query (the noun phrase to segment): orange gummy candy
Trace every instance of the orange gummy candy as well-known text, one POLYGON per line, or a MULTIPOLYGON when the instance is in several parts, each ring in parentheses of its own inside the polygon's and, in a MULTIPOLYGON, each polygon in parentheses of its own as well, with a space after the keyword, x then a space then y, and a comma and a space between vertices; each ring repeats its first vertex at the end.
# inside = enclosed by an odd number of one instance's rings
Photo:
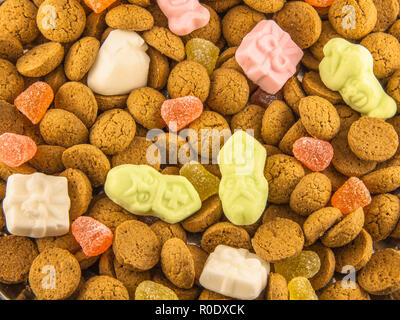
POLYGON ((170 130, 174 131, 178 131, 185 127, 200 116, 203 110, 203 104, 199 98, 191 96, 186 96, 180 98, 165 100, 161 107, 161 116, 166 123, 170 130))
POLYGON ((0 136, 0 161, 10 167, 17 167, 23 164, 33 158, 36 153, 37 149, 36 143, 29 137, 21 135, 10 133, 5 133, 0 136))
POLYGON ((82 248, 83 252, 86 256, 97 256, 103 253, 112 245, 113 235, 112 231, 108 227, 96 220, 90 217, 86 216, 81 216, 73 222, 71 227, 72 233, 76 240, 82 248))
POLYGON ((317 7, 330 7, 334 0, 305 0, 305 2, 306 2, 312 6, 317 7))
POLYGON ((54 98, 54 94, 52 89, 47 83, 39 81, 34 83, 19 95, 17 97, 14 101, 15 106, 22 113, 34 124, 38 124, 46 112, 54 98))
POLYGON ((312 171, 322 171, 328 167, 333 157, 334 153, 333 147, 329 142, 309 137, 302 137, 295 141, 292 151, 296 159, 297 159, 301 162, 312 171))
POLYGON ((96 13, 100 13, 103 11, 116 1, 117 0, 84 0, 85 4, 90 8, 96 13))
POLYGON ((360 207, 364 207, 371 203, 371 196, 369 191, 365 185, 361 180, 356 177, 351 177, 335 192, 331 199, 331 203, 333 207, 338 208, 343 214, 347 214, 352 212, 360 207))

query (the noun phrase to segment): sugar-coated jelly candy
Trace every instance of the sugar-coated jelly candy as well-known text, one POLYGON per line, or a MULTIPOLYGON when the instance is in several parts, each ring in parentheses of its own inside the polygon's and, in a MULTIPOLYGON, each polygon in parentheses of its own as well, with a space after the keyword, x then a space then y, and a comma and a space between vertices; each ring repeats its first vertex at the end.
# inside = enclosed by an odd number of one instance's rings
POLYGON ((84 0, 85 4, 90 8, 96 13, 100 13, 103 11, 115 2, 117 0, 84 0))
POLYGON ((234 224, 239 225, 249 225, 255 223, 261 216, 265 208, 268 196, 268 182, 264 175, 264 169, 266 158, 266 149, 253 137, 242 130, 238 130, 231 136, 221 149, 218 155, 218 162, 222 177, 219 188, 219 196, 221 200, 225 216, 234 224))
POLYGON ((169 288, 163 285, 149 280, 147 280, 140 283, 137 287, 135 293, 135 300, 179 300, 175 292, 169 288))
POLYGON ((235 54, 236 60, 241 67, 248 78, 258 85, 265 91, 271 94, 277 93, 284 85, 289 78, 295 74, 297 65, 303 57, 303 50, 293 41, 288 33, 282 30, 276 22, 272 20, 262 20, 244 37, 235 54))
POLYGON ((371 203, 371 196, 369 191, 363 182, 363 181, 356 177, 351 177, 334 193, 331 199, 331 203, 333 207, 338 208, 343 214, 347 214, 352 212, 360 207, 364 207, 371 203))
POLYGON ((207 25, 210 19, 210 13, 208 9, 200 4, 198 0, 157 0, 157 3, 161 10, 168 19, 168 26, 171 31, 172 32, 179 36, 187 35, 193 31, 201 28, 207 25))
POLYGON ((185 47, 187 58, 187 60, 191 60, 199 63, 203 65, 206 69, 209 75, 211 75, 214 69, 219 56, 220 50, 216 45, 209 41, 205 39, 199 38, 193 38, 187 42, 185 47))
POLYGON ((313 171, 322 171, 328 167, 333 157, 334 151, 332 146, 329 142, 322 140, 310 137, 302 137, 295 141, 292 151, 294 156, 308 168, 313 171))
POLYGON ((36 124, 40 122, 53 100, 54 96, 53 90, 48 84, 44 82, 38 81, 29 86, 28 88, 19 95, 17 97, 14 101, 14 103, 18 110, 22 113, 34 124, 36 124))
POLYGON ((186 177, 175 175, 168 175, 162 174, 153 168, 147 165, 134 165, 128 164, 115 167, 108 172, 107 178, 105 184, 105 192, 110 199, 125 209, 134 214, 156 216, 162 220, 172 224, 177 223, 185 219, 200 209, 202 203, 196 190, 186 177))
POLYGON ((258 88, 251 96, 250 100, 251 104, 253 104, 266 108, 274 101, 277 100, 283 100, 283 95, 282 90, 279 91, 275 94, 270 94, 266 92, 260 88, 258 88))
POLYGON ((0 136, 0 161, 7 165, 11 167, 17 167, 23 164, 33 158, 36 153, 37 149, 36 143, 29 137, 21 135, 10 133, 5 133, 0 136))
POLYGON ((318 300, 318 298, 310 282, 307 278, 303 277, 298 277, 294 278, 288 283, 289 297, 290 300, 318 300))
POLYGON ((161 116, 171 131, 179 131, 185 127, 200 116, 203 110, 203 104, 199 98, 192 96, 186 96, 181 98, 169 99, 164 101, 161 107, 161 116))
POLYGON ((274 266, 275 272, 276 272, 284 276, 288 282, 295 277, 304 277, 308 279, 313 277, 319 271, 321 264, 320 259, 317 253, 310 251, 305 250, 295 257, 291 259, 280 262, 275 263, 274 266))
POLYGON ((215 194, 217 194, 219 190, 220 179, 205 169, 203 165, 194 161, 192 161, 182 166, 180 170, 180 175, 186 177, 191 183, 197 191, 200 197, 201 201, 203 201, 215 194))
POLYGON ((307 3, 314 7, 319 7, 321 8, 328 7, 332 4, 334 0, 305 0, 307 3))
POLYGON ((330 89, 334 91, 339 91, 343 99, 351 108, 365 116, 385 119, 393 117, 397 111, 397 105, 393 98, 386 94, 380 83, 373 73, 373 56, 366 48, 361 45, 352 43, 341 38, 335 38, 328 41, 323 48, 324 57, 319 65, 320 76, 323 83, 330 89))
POLYGON ((90 256, 97 256, 103 253, 112 245, 113 235, 112 231, 106 226, 100 222, 90 217, 86 216, 81 216, 76 219, 72 224, 71 229, 72 229, 72 233, 76 240, 80 245, 85 255, 90 256))

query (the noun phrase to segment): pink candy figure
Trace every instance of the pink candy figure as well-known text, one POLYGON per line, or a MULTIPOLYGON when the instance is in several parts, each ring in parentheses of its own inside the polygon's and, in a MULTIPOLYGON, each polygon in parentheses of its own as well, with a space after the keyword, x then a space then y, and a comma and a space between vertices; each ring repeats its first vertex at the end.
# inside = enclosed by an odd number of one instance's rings
POLYGON ((0 136, 0 162, 2 162, 8 166, 13 167, 17 167, 23 164, 33 158, 36 153, 37 149, 36 143, 29 137, 21 135, 10 133, 5 133, 0 136))
POLYGON ((203 27, 207 25, 210 19, 210 13, 207 8, 201 5, 198 0, 157 0, 158 5, 162 11, 168 19, 168 25, 170 30, 174 33, 179 36, 187 35, 193 31, 203 27))
POLYGON ((262 20, 245 36, 236 52, 235 57, 239 65, 241 66, 248 78, 261 87, 265 91, 270 94, 275 94, 280 90, 289 78, 295 74, 297 65, 303 57, 303 51, 297 46, 288 33, 284 31, 272 20, 262 20))

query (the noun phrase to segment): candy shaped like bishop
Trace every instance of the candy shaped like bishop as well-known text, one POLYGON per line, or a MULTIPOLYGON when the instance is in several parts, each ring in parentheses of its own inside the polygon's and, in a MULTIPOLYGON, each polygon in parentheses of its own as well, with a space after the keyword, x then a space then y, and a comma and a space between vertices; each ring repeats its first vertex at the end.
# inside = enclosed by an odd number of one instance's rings
POLYGON ((364 47, 360 45, 351 43, 341 38, 333 38, 323 47, 324 57, 319 65, 320 77, 324 84, 330 89, 334 91, 339 91, 343 99, 351 108, 365 116, 385 119, 393 117, 397 111, 397 107, 396 103, 390 96, 386 94, 373 72, 373 58, 370 52, 364 47))
POLYGON ((188 34, 207 25, 210 19, 210 13, 207 8, 201 5, 198 0, 157 0, 158 5, 162 11, 168 19, 168 26, 171 31, 175 34, 179 36, 187 35, 188 34))
POLYGON ((289 34, 281 29, 275 21, 271 20, 262 20, 244 37, 236 52, 235 56, 236 60, 241 67, 248 78, 261 87, 261 89, 270 94, 275 94, 281 89, 289 78, 295 74, 297 65, 303 57, 303 52, 291 38, 289 34))

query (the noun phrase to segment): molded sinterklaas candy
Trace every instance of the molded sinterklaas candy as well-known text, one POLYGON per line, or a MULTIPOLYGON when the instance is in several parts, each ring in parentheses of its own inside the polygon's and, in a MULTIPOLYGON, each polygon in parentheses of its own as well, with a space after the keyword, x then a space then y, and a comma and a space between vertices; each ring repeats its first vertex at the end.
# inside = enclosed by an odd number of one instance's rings
POLYGON ((218 155, 218 162, 222 177, 219 187, 219 194, 222 204, 224 213, 229 220, 234 224, 239 225, 249 225, 255 223, 260 217, 264 211, 268 196, 268 182, 264 175, 264 169, 266 158, 266 150, 259 142, 250 135, 240 129, 234 133, 224 145, 221 149, 218 155))
POLYGON ((393 117, 397 111, 397 106, 394 100, 390 96, 386 94, 373 72, 373 58, 370 52, 363 46, 349 42, 341 38, 333 38, 323 47, 324 57, 319 65, 320 77, 324 84, 330 89, 334 91, 339 91, 343 99, 351 108, 365 116, 385 119, 393 117))
POLYGON ((116 29, 110 32, 106 39, 100 48, 95 61, 88 74, 87 84, 90 89, 99 94, 104 95, 121 95, 128 94, 134 89, 147 86, 147 82, 150 59, 146 52, 148 47, 144 40, 136 32, 116 29))
POLYGON ((188 34, 207 25, 210 19, 210 13, 207 8, 201 5, 198 0, 157 0, 158 5, 162 11, 168 19, 168 26, 171 31, 175 34, 179 36, 187 35, 188 34))
POLYGON ((61 177, 46 175, 42 173, 34 173, 29 175, 15 174, 9 177, 7 181, 6 196, 3 202, 3 209, 6 219, 7 228, 10 233, 16 235, 37 238, 52 236, 60 236, 68 233, 70 220, 69 216, 70 200, 68 193, 68 182, 65 177, 61 177))
POLYGON ((243 70, 248 78, 261 87, 261 89, 271 94, 275 94, 283 87, 287 80, 295 74, 297 65, 303 57, 303 52, 291 38, 289 34, 281 29, 275 21, 271 20, 262 20, 244 37, 235 54, 236 60, 243 70))
POLYGON ((201 201, 197 192, 190 182, 185 177, 176 175, 163 175, 151 167, 146 165, 132 165, 128 164, 115 167, 109 171, 105 185, 105 192, 110 199, 125 209, 135 214, 155 216, 171 224, 179 222, 193 214, 201 208, 201 201))
POLYGON ((246 249, 240 248, 240 249, 222 245, 218 245, 212 254, 210 254, 205 264, 199 280, 201 285, 205 288, 223 295, 239 299, 248 300, 252 300, 257 298, 265 287, 267 282, 268 275, 270 271, 270 264, 260 258, 255 254, 250 252, 246 249))

